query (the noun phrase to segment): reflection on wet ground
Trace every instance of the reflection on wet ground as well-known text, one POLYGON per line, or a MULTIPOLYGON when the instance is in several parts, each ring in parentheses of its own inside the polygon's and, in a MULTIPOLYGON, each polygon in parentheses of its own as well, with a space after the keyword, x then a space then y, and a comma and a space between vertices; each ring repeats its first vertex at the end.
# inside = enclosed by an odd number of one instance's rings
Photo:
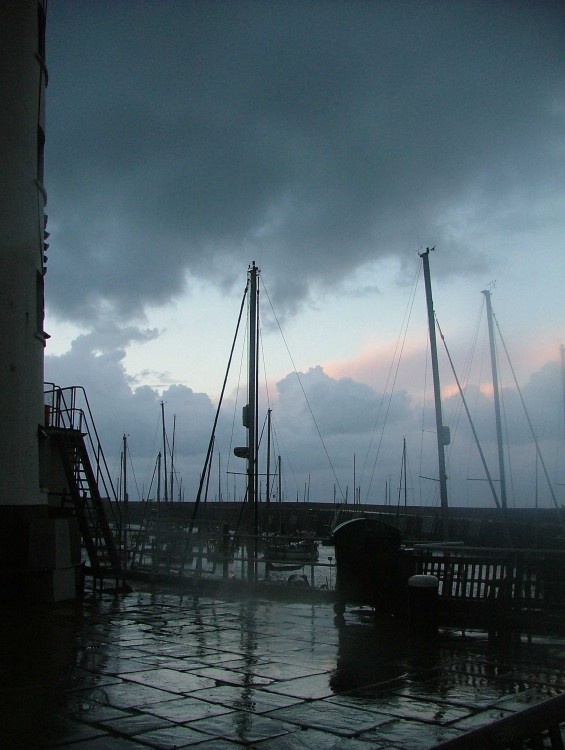
POLYGON ((3 608, 0 628, 1 678, 0 727, 3 748, 65 748, 69 750, 98 750, 197 747, 202 750, 243 746, 267 749, 391 748, 421 750, 565 690, 565 637, 531 638, 499 635, 491 638, 480 632, 441 631, 436 639, 417 640, 395 619, 377 620, 366 609, 350 612, 336 623, 331 605, 252 600, 227 600, 139 590, 118 599, 107 593, 88 598, 82 603, 23 609, 3 608))

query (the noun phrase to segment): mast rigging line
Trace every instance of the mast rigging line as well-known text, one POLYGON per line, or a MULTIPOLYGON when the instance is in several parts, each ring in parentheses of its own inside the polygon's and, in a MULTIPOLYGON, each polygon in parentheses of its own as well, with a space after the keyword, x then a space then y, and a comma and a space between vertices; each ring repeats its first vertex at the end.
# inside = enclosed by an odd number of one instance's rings
MULTIPOLYGON (((226 470, 226 476, 230 473, 240 473, 238 472, 230 472, 230 464, 234 439, 236 419, 236 416, 238 412, 239 396, 243 366, 245 355, 245 339, 244 340, 244 346, 242 347, 240 361, 237 385, 233 411, 229 446, 226 470)), ((226 488, 227 490, 226 495, 229 499, 229 488, 226 481, 226 488)), ((236 501, 235 488, 234 489, 234 495, 233 500, 236 501)), ((245 337, 248 335, 246 331, 245 337)))
POLYGON ((543 472, 547 482, 550 494, 556 509, 561 512, 562 510, 559 505, 556 497, 553 488, 543 457, 540 450, 538 441, 533 428, 520 387, 517 380, 514 368, 510 359, 508 350, 501 332, 496 316, 493 316, 506 356, 514 381, 530 430, 536 449, 536 453, 542 466, 543 472))
POLYGON ((371 437, 362 468, 359 483, 361 485, 370 452, 372 447, 388 387, 390 382, 395 361, 396 359, 396 367, 387 405, 379 440, 365 497, 365 505, 368 504, 369 493, 371 488, 384 436, 384 432, 391 406, 399 370, 400 364, 406 341, 407 334, 413 308, 421 270, 421 264, 419 262, 412 286, 411 293, 405 310, 404 315, 392 358, 378 411, 375 420, 371 437))
MULTIPOLYGON (((212 433, 209 442, 203 470, 201 476, 196 499, 189 527, 189 532, 185 549, 185 553, 187 550, 201 498, 207 468, 210 461, 215 437, 215 433, 224 396, 236 342, 245 304, 245 302, 249 288, 249 284, 246 284, 242 299, 234 336, 232 344, 218 404, 213 424, 212 433)), ((185 554, 179 569, 179 577, 183 575, 185 554)))
MULTIPOLYGON (((475 358, 475 354, 478 348, 479 342, 479 334, 483 328, 481 325, 486 304, 484 295, 483 295, 479 312, 473 333, 471 345, 469 351, 469 357, 464 370, 465 394, 469 385, 472 363, 475 358)), ((479 398, 481 394, 481 385, 483 382, 484 362, 485 344, 485 337, 488 336, 488 332, 484 330, 482 344, 480 351, 480 358, 477 379, 478 386, 475 391, 473 402, 473 415, 478 413, 479 398)), ((471 463, 471 451, 469 451, 468 456, 466 481, 473 479, 469 476, 471 463)))
MULTIPOLYGON (((464 405, 462 398, 461 401, 457 401, 454 407, 450 408, 446 405, 445 412, 446 422, 452 425, 451 430, 451 441, 448 447, 448 461, 450 460, 459 426, 464 405)), ((463 392, 466 392, 469 382, 471 366, 478 339, 479 328, 482 316, 482 306, 481 306, 471 341, 471 345, 468 351, 466 363, 464 363, 462 380, 464 383, 463 392)), ((436 321, 436 325, 447 351, 446 343, 444 338, 436 315, 434 310, 434 316, 436 321)), ((452 371, 455 369, 452 364, 452 371)))
MULTIPOLYGON (((504 388, 500 388, 500 401, 502 406, 501 413, 504 431, 504 438, 506 447, 510 446, 509 428, 508 424, 507 411, 505 403, 505 399, 504 388)), ((511 495, 514 507, 515 507, 515 503, 516 493, 514 483, 514 474, 511 454, 507 447, 505 452, 505 456, 508 463, 509 472, 509 482, 511 489, 511 495)), ((498 350, 496 354, 497 358, 497 364, 499 361, 498 350)))
POLYGON ((297 475, 292 462, 290 453, 286 445, 283 434, 278 432, 276 417, 272 420, 273 432, 273 439, 276 444, 277 455, 284 457, 285 465, 284 479, 283 479, 285 486, 285 493, 287 497, 290 497, 290 484, 293 483, 293 493, 298 490, 298 482, 297 475), (287 478, 290 473, 292 480, 292 482, 287 478))
POLYGON ((464 408, 468 417, 472 432, 489 484, 496 506, 500 509, 502 507, 500 503, 482 450, 466 400, 461 384, 458 377, 444 336, 438 321, 437 316, 434 311, 434 316, 437 328, 441 338, 455 379, 457 384, 464 408))
POLYGON ((338 479, 326 445, 309 401, 303 384, 299 374, 277 316, 267 289, 263 281, 263 288, 268 299, 271 310, 284 343, 287 352, 305 400, 319 438, 328 461, 336 484, 339 490, 341 497, 343 503, 344 500, 344 494, 338 479))

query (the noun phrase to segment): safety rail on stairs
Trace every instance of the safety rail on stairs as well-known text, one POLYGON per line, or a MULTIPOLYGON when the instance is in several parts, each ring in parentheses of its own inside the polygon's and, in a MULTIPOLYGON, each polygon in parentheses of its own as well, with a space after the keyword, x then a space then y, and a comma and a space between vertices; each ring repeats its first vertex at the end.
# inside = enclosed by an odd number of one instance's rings
POLYGON ((93 576, 102 579, 111 574, 119 575, 121 567, 119 544, 122 534, 122 524, 121 511, 116 491, 110 474, 85 390, 79 386, 62 388, 47 382, 44 393, 45 415, 45 429, 61 448, 63 464, 67 466, 72 486, 71 493, 74 497, 75 507, 81 521, 81 531, 91 564, 93 576))

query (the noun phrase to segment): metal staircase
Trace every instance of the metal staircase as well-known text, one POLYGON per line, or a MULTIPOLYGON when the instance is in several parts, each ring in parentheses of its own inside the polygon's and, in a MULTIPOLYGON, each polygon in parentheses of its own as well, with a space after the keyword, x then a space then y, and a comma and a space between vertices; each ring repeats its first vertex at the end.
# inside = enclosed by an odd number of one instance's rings
POLYGON ((54 386, 45 392, 46 414, 45 433, 49 440, 52 466, 56 466, 59 473, 65 478, 65 488, 61 492, 49 494, 57 496, 59 508, 77 517, 84 547, 88 556, 89 570, 95 581, 114 578, 117 584, 122 572, 120 543, 122 524, 116 494, 109 474, 84 390, 76 387, 63 389, 54 386), (106 493, 103 497, 101 489, 106 493))

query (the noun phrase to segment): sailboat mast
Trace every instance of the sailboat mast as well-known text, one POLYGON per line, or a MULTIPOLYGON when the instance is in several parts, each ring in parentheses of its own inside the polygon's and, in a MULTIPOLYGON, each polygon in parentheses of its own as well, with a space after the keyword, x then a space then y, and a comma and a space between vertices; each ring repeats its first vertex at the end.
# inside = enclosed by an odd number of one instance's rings
POLYGON ((127 436, 125 433, 123 437, 122 478, 123 497, 124 509, 124 514, 127 518, 128 501, 127 482, 127 436))
POLYGON ((174 463, 175 447, 176 425, 176 413, 173 417, 173 431, 172 436, 171 459, 170 482, 170 497, 171 501, 174 501, 174 463))
POLYGON ((166 438, 165 422, 164 403, 165 402, 161 401, 162 430, 163 448, 163 465, 164 487, 164 498, 165 504, 168 500, 167 473, 167 464, 166 457, 167 453, 166 438))
POLYGON ((562 386, 563 404, 564 434, 565 436, 565 345, 561 344, 560 348, 561 366, 562 386))
POLYGON ((127 435, 123 434, 123 452, 122 475, 123 507, 123 547, 125 563, 124 570, 127 569, 128 563, 128 543, 129 521, 129 515, 127 481, 127 435))
POLYGON ((258 318, 257 293, 257 279, 259 271, 254 261, 248 271, 250 288, 249 307, 249 341, 248 364, 248 399, 247 418, 248 440, 247 473, 248 485, 247 490, 250 516, 253 529, 253 553, 249 565, 249 578, 252 582, 256 582, 257 576, 258 527, 257 486, 257 451, 256 428, 257 406, 257 333, 258 318))
POLYGON ((498 456, 501 506, 503 510, 507 510, 507 502, 505 472, 502 431, 499 386, 495 342, 491 298, 491 294, 489 290, 483 290, 482 292, 485 297, 490 348, 492 378, 495 414, 498 456))
POLYGON ((158 510, 160 506, 161 494, 161 452, 159 452, 157 458, 157 504, 158 510))
POLYGON ((433 378, 435 407, 438 459, 441 510, 442 514, 442 529, 444 542, 448 540, 449 535, 447 481, 445 457, 445 445, 450 443, 447 437, 447 431, 444 427, 442 413, 440 384, 437 351, 433 302, 429 264, 429 252, 435 248, 426 248, 426 252, 420 253, 423 263, 427 307, 429 335, 433 378))
POLYGON ((407 493, 406 470, 406 439, 404 436, 403 441, 403 445, 402 466, 403 470, 402 472, 403 476, 404 498, 404 507, 407 508, 407 493))
POLYGON ((218 501, 222 503, 222 495, 221 474, 221 455, 218 451, 218 501))
POLYGON ((268 420, 267 439, 267 452, 266 475, 266 510, 265 514, 266 520, 266 526, 265 530, 268 534, 269 528, 269 520, 270 486, 271 479, 270 474, 271 446, 271 416, 272 410, 268 408, 267 415, 268 420))

